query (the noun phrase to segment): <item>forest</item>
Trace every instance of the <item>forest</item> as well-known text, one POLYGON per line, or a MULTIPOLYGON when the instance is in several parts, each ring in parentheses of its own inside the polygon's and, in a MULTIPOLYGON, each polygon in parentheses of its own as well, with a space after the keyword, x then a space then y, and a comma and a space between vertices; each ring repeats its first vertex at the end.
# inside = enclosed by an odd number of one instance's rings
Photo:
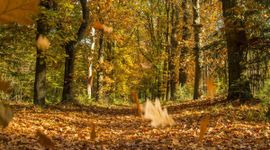
POLYGON ((34 150, 49 149, 176 149, 270 149, 270 4, 270 0, 0 0, 0 149, 29 149, 34 150))

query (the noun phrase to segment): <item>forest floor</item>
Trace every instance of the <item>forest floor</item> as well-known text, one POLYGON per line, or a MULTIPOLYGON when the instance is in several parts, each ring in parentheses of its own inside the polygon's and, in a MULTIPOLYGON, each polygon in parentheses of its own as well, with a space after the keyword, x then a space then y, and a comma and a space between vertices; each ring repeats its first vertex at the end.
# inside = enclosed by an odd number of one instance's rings
POLYGON ((137 116, 135 109, 124 107, 116 107, 108 108, 91 106, 87 107, 63 106, 52 106, 45 109, 26 104, 10 104, 14 112, 14 117, 7 128, 0 130, 0 149, 6 149, 10 150, 17 149, 43 149, 39 143, 36 132, 39 130, 52 140, 54 144, 54 149, 145 149, 225 149, 270 149, 270 124, 267 122, 264 114, 265 110, 260 104, 250 104, 242 105, 227 103, 223 100, 203 100, 186 102, 172 106, 167 106, 169 113, 176 122, 176 126, 161 128, 155 128, 151 127, 149 121, 137 116), (206 114, 211 114, 208 130, 202 142, 198 141, 200 127, 199 122, 200 118, 206 114), (93 133, 93 123, 96 127, 93 133))

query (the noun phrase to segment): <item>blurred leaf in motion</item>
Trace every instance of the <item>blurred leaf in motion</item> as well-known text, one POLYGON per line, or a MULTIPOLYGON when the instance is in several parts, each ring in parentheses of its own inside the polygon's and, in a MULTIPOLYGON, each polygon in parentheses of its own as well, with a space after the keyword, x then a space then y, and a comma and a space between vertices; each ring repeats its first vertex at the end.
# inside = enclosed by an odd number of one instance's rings
POLYGON ((204 136, 207 131, 210 118, 210 115, 207 115, 203 117, 200 121, 200 128, 199 141, 201 142, 203 140, 204 136))
POLYGON ((12 120, 13 116, 13 113, 10 107, 9 106, 2 103, 0 103, 0 125, 4 128, 6 128, 11 120, 12 120))
POLYGON ((53 142, 50 137, 43 133, 42 131, 38 130, 37 130, 36 134, 38 138, 38 143, 46 149, 54 149, 55 146, 53 142))
POLYGON ((32 16, 38 13, 39 7, 39 0, 0 0, 0 24, 7 24, 16 22, 17 23, 25 25, 28 25, 33 23, 32 16))

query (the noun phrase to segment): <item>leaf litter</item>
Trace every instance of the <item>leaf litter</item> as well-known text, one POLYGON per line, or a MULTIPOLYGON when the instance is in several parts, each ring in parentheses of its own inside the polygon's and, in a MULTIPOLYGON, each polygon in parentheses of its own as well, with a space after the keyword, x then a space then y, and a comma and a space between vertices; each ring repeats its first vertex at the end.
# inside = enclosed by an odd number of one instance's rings
MULTIPOLYGON (((155 128, 149 126, 150 122, 140 117, 130 108, 123 107, 113 108, 97 108, 93 106, 85 107, 69 107, 68 109, 61 106, 52 106, 45 109, 19 103, 9 104, 14 114, 14 116, 6 128, 0 131, 0 149, 40 149, 44 148, 55 149, 269 149, 270 145, 270 134, 269 123, 263 119, 259 119, 257 112, 261 109, 259 105, 253 106, 241 106, 235 107, 230 104, 218 103, 214 105, 204 105, 203 101, 195 102, 189 102, 190 107, 184 107, 185 103, 175 106, 167 107, 175 122, 174 126, 159 127, 155 128), (247 114, 253 114, 253 117, 247 117, 247 114), (199 143, 200 136, 202 140, 199 143)), ((206 99, 204 103, 209 103, 206 99)))

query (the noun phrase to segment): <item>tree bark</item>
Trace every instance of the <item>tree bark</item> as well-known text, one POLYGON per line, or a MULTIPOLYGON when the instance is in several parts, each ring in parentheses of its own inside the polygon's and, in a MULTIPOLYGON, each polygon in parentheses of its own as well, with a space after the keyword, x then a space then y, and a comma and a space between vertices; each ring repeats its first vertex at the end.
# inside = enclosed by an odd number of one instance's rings
POLYGON ((83 20, 77 33, 77 38, 75 41, 71 41, 65 44, 65 48, 67 57, 66 56, 65 63, 65 68, 64 83, 62 97, 62 102, 73 102, 74 100, 73 82, 74 78, 73 76, 74 72, 75 51, 75 47, 78 42, 81 41, 88 26, 89 22, 89 10, 87 6, 87 0, 80 0, 80 2, 82 9, 82 14, 83 20))
POLYGON ((189 22, 188 22, 190 17, 189 8, 189 0, 184 0, 182 1, 183 19, 182 36, 183 46, 180 51, 179 69, 179 82, 180 86, 184 86, 186 83, 187 79, 186 66, 185 62, 187 53, 188 53, 189 49, 187 43, 190 38, 190 31, 188 27, 189 22))
MULTIPOLYGON (((37 105, 41 105, 41 106, 45 105, 46 91, 46 58, 45 51, 37 47, 36 50, 36 61, 35 72, 34 91, 34 104, 37 105)), ((39 37, 43 35, 47 35, 49 32, 50 31, 47 17, 44 13, 41 13, 38 20, 37 21, 37 32, 36 39, 37 41, 39 37)), ((47 1, 42 1, 40 4, 40 6, 45 8, 48 10, 52 9, 56 7, 56 4, 51 0, 45 0, 47 1)))
POLYGON ((178 79, 177 73, 176 70, 176 53, 178 46, 178 42, 176 38, 177 38, 179 21, 179 10, 178 5, 174 4, 172 4, 171 21, 172 28, 171 31, 171 51, 169 59, 169 63, 170 79, 170 85, 171 89, 170 92, 171 96, 171 100, 175 100, 176 98, 176 90, 178 79))
POLYGON ((89 65, 88 68, 88 75, 87 90, 88 98, 90 99, 92 98, 92 94, 93 80, 94 79, 93 76, 93 72, 92 55, 95 48, 95 41, 96 31, 93 27, 92 30, 92 31, 91 35, 92 33, 91 45, 91 49, 90 56, 88 56, 89 65))
POLYGON ((98 66, 97 77, 97 85, 96 100, 97 101, 102 98, 103 94, 102 86, 104 85, 102 85, 103 79, 103 72, 101 68, 100 67, 102 64, 104 60, 104 56, 103 55, 104 51, 103 47, 104 49, 104 33, 102 30, 101 33, 99 41, 98 59, 99 67, 98 66))
POLYGON ((234 16, 238 15, 232 9, 236 7, 238 4, 237 5, 237 0, 222 0, 223 15, 225 24, 225 28, 227 44, 228 54, 228 65, 229 81, 228 96, 227 98, 231 100, 240 98, 241 99, 247 99, 252 97, 252 94, 249 86, 249 82, 247 81, 245 76, 244 73, 244 67, 245 67, 243 63, 245 62, 244 57, 244 53, 247 49, 248 43, 246 35, 246 32, 243 25, 243 21, 238 18, 234 16))
POLYGON ((201 72, 199 59, 200 49, 200 41, 201 43, 200 36, 201 31, 200 16, 200 0, 193 0, 193 17, 194 35, 194 40, 195 44, 194 48, 195 66, 195 71, 194 88, 194 92, 193 99, 198 99, 199 97, 199 90, 200 76, 201 72))

